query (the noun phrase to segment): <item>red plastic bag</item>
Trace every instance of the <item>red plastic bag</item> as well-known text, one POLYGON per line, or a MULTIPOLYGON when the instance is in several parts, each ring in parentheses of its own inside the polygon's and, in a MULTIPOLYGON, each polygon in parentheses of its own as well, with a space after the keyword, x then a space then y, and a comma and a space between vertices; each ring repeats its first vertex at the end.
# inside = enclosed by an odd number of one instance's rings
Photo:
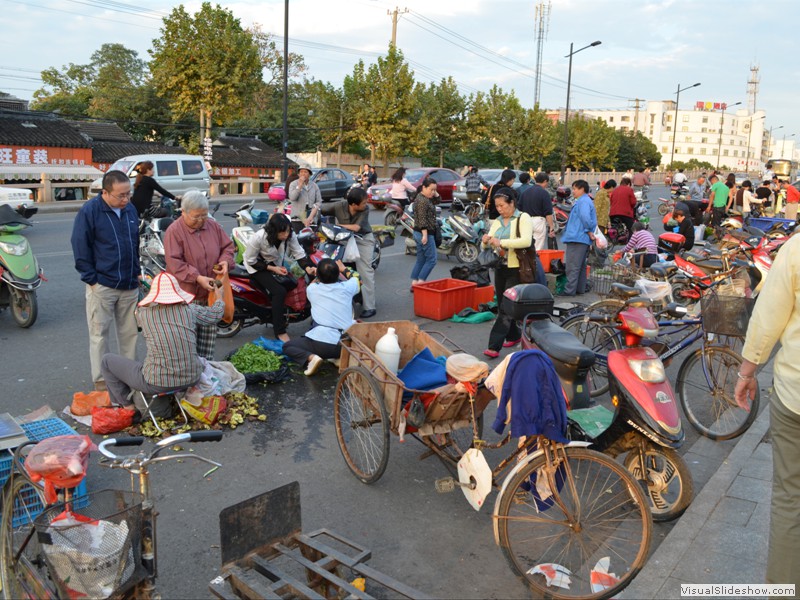
POLYGON ((286 294, 285 301, 285 305, 293 310, 300 311, 304 309, 307 302, 306 289, 307 285, 304 277, 297 278, 297 286, 286 294))
POLYGON ((94 406, 100 406, 107 407, 111 405, 109 394, 107 391, 93 391, 88 393, 78 392, 74 393, 72 404, 70 409, 73 415, 80 416, 87 416, 91 414, 91 411, 94 406))
POLYGON ((93 446, 89 436, 69 435, 48 438, 36 444, 26 458, 24 465, 27 472, 35 483, 44 478, 45 484, 45 494, 47 502, 54 502, 56 498, 55 488, 66 488, 75 487, 81 482, 85 475, 88 462, 88 455, 93 446))
POLYGON ((132 409, 127 409, 118 407, 112 408, 94 406, 91 411, 92 419, 92 431, 96 434, 108 434, 121 431, 131 426, 136 411, 132 409))

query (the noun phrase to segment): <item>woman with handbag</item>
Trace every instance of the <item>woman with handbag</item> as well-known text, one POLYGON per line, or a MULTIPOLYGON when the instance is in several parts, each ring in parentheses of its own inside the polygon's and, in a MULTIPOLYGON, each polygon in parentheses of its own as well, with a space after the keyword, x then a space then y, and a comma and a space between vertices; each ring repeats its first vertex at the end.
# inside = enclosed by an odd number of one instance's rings
POLYGON ((290 339, 286 332, 287 324, 285 312, 285 303, 286 293, 297 286, 297 281, 286 267, 287 259, 297 261, 309 275, 314 275, 316 271, 312 262, 308 259, 293 230, 289 218, 279 212, 272 215, 264 227, 249 238, 244 254, 243 263, 246 270, 252 274, 252 279, 270 295, 272 324, 276 338, 286 343, 290 339))
POLYGON ((489 232, 482 237, 482 248, 492 248, 499 257, 494 268, 495 292, 498 303, 498 315, 490 333, 488 347, 483 354, 491 358, 498 358, 501 347, 512 347, 520 342, 521 334, 517 323, 504 311, 502 299, 504 291, 520 283, 520 259, 516 251, 532 248, 533 224, 530 216, 516 209, 515 199, 500 191, 494 197, 495 206, 499 216, 493 222, 489 232))
POLYGON ((432 178, 426 177, 419 188, 414 203, 414 238, 416 245, 416 261, 411 274, 411 290, 413 294, 414 286, 425 282, 437 262, 437 255, 435 239, 435 233, 437 225, 436 214, 432 199, 436 192, 437 184, 432 178))

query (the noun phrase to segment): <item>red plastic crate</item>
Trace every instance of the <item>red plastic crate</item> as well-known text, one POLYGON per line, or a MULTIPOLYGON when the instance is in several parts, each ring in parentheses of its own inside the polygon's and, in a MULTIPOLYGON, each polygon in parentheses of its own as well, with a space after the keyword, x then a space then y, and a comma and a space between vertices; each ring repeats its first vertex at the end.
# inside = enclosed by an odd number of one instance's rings
POLYGON ((494 286, 486 286, 482 287, 477 287, 474 289, 472 309, 478 310, 479 305, 485 303, 492 302, 495 294, 494 286))
POLYGON ((434 320, 443 320, 448 319, 465 308, 472 307, 476 283, 454 279, 446 278, 421 284, 414 286, 414 314, 418 316, 434 320))
POLYGON ((552 260, 559 259, 564 260, 565 254, 565 250, 539 250, 537 254, 542 264, 545 273, 550 273, 550 264, 552 260))

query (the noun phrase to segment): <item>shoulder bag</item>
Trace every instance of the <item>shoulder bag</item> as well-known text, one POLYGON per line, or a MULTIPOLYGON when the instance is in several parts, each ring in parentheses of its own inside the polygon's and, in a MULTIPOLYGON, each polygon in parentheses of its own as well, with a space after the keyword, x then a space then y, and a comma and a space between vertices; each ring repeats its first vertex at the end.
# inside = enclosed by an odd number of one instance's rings
MULTIPOLYGON (((515 249, 515 253, 519 264, 519 279, 521 283, 534 283, 536 279, 536 253, 535 246, 531 245, 529 247, 521 249, 515 249)), ((516 237, 520 238, 520 228, 519 224, 520 218, 517 218, 516 231, 516 237)))

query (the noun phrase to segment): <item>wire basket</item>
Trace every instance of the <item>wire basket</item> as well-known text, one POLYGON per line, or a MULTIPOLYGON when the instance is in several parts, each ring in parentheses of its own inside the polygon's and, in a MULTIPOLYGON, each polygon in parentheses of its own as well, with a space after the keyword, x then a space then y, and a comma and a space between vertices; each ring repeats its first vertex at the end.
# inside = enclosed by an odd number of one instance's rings
POLYGON ((141 506, 143 497, 140 493, 118 490, 105 490, 87 495, 88 503, 82 509, 62 503, 47 509, 35 519, 35 523, 41 548, 46 560, 51 578, 58 588, 60 597, 77 597, 106 598, 135 582, 134 577, 141 562, 141 549, 140 536, 142 515, 141 506))
POLYGON ((597 268, 592 268, 588 277, 590 283, 592 292, 601 295, 609 295, 611 291, 611 287, 613 283, 621 283, 628 286, 633 286, 638 276, 637 271, 628 266, 620 265, 614 265, 597 268))
POLYGON ((746 335, 750 317, 755 303, 755 299, 735 296, 730 296, 715 294, 708 294, 701 297, 701 313, 703 330, 707 333, 737 337, 742 337, 746 335))

